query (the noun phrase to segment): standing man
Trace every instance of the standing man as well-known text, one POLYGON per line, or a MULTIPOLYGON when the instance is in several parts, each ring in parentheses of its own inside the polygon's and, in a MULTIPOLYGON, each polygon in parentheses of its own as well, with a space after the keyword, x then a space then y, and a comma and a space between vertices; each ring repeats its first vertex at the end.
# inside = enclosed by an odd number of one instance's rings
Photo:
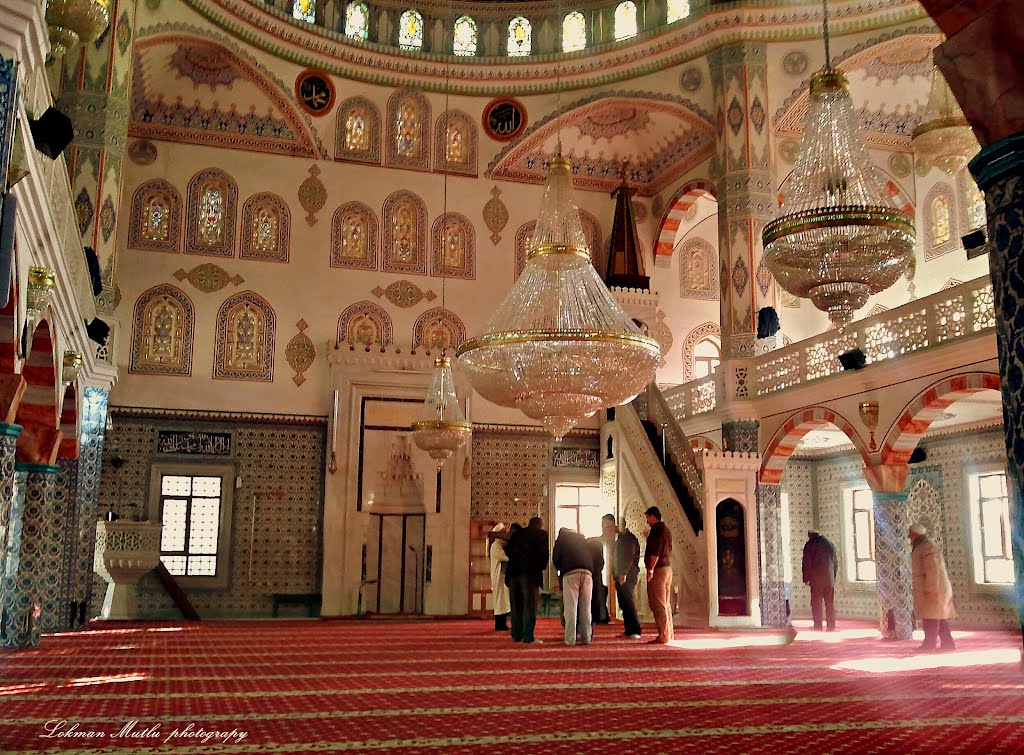
POLYGON ((671 606, 672 572, 671 564, 672 540, 670 531, 662 521, 660 510, 657 506, 651 506, 645 513, 648 524, 651 528, 647 538, 645 554, 646 576, 649 603, 658 628, 658 636, 649 643, 667 644, 674 639, 674 633, 671 606))
POLYGON ((634 599, 634 594, 638 581, 639 569, 640 547, 637 538, 627 530, 624 524, 617 531, 615 517, 609 513, 602 517, 602 526, 606 537, 613 542, 612 575, 617 595, 617 603, 622 612, 625 636, 635 639, 641 638, 641 627, 637 616, 634 599))
POLYGON ((548 533, 543 529, 541 517, 533 517, 526 528, 519 531, 509 542, 506 549, 509 560, 507 569, 512 615, 512 641, 528 643, 540 642, 534 638, 538 597, 543 581, 543 573, 548 564, 549 552, 548 533))
POLYGON ((493 608, 495 623, 495 631, 508 631, 507 617, 511 611, 509 591, 505 581, 506 565, 509 559, 505 551, 505 543, 508 537, 504 523, 498 523, 491 531, 492 542, 489 550, 491 585, 493 608))
POLYGON ((810 587, 811 610, 815 629, 822 630, 822 606, 824 606, 824 616, 828 631, 835 631, 836 621, 834 603, 834 588, 838 567, 835 548, 831 542, 815 530, 808 530, 808 539, 804 546, 802 560, 802 581, 810 587))
POLYGON ((594 537, 585 540, 592 558, 593 588, 593 595, 591 603, 592 622, 595 624, 600 623, 610 623, 608 608, 608 589, 604 584, 605 559, 604 554, 604 542, 602 537, 594 537))
POLYGON ((935 652, 937 640, 941 640, 941 650, 955 650, 955 644, 950 631, 948 620, 956 614, 952 598, 952 589, 941 550, 927 535, 927 530, 921 523, 915 523, 909 529, 908 536, 912 545, 911 561, 912 571, 914 614, 924 622, 924 641, 919 650, 925 652, 935 652))
POLYGON ((590 546, 581 534, 564 527, 560 529, 551 556, 551 562, 557 571, 562 594, 565 644, 571 646, 576 644, 577 640, 583 644, 590 644, 592 637, 591 606, 594 584, 592 572, 594 564, 590 546))

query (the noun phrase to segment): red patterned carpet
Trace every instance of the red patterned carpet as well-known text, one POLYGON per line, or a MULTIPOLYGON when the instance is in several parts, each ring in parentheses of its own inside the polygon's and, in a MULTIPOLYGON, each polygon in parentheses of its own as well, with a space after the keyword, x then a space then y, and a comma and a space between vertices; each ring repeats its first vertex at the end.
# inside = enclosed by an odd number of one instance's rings
POLYGON ((1019 638, 1004 632, 957 632, 958 650, 949 654, 913 655, 914 643, 885 643, 867 626, 827 634, 802 630, 790 646, 770 633, 679 632, 673 646, 650 645, 618 636, 619 627, 600 626, 592 646, 564 647, 557 620, 541 620, 542 645, 516 645, 481 621, 280 621, 98 624, 90 631, 45 637, 40 650, 0 653, 0 749, 6 752, 209 753, 292 753, 342 751, 424 753, 720 753, 1024 753, 1024 675, 1019 666, 1019 638))

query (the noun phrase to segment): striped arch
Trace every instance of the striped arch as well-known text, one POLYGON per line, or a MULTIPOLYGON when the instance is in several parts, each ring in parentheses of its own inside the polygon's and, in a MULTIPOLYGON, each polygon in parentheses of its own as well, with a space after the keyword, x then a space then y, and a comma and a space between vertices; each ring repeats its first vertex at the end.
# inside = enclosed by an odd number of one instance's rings
POLYGON ((801 439, 811 430, 831 424, 837 427, 847 435, 865 462, 869 461, 868 448, 851 423, 833 410, 821 406, 817 406, 799 411, 786 420, 770 441, 763 455, 759 481, 766 484, 779 484, 789 457, 795 450, 801 439))
POLYGON ((64 393, 60 417, 60 429, 62 436, 58 452, 58 459, 78 459, 79 419, 80 415, 78 397, 78 389, 76 383, 70 383, 64 393))
POLYGON ((721 449, 714 441, 702 435, 689 436, 692 449, 696 452, 699 452, 703 450, 714 451, 720 451, 721 449))
POLYGON ((659 224, 654 258, 656 266, 669 266, 677 240, 677 232, 684 220, 686 212, 700 196, 707 195, 717 200, 717 193, 715 185, 709 180, 699 179, 685 183, 676 193, 668 204, 665 212, 659 224))
POLYGON ((56 460, 60 438, 58 410, 58 381, 60 373, 60 363, 54 335, 51 324, 52 312, 48 311, 40 321, 32 334, 22 373, 27 385, 16 415, 16 423, 24 428, 17 440, 16 457, 18 462, 52 464, 56 460))
POLYGON ((918 443, 931 424, 936 419, 952 404, 960 399, 985 390, 993 390, 999 392, 1001 388, 999 375, 992 373, 972 372, 945 379, 929 387, 908 404, 898 419, 888 431, 882 445, 882 463, 886 465, 897 465, 906 464, 918 443))

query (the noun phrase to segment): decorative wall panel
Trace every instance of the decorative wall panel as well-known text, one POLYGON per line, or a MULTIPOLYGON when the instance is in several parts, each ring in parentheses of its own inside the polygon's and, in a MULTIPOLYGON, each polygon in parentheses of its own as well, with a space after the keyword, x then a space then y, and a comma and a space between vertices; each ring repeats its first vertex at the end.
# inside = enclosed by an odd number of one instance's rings
POLYGON ((424 348, 428 354, 433 352, 443 350, 452 351, 466 340, 466 329, 459 317, 445 308, 437 307, 423 313, 416 321, 414 325, 412 339, 412 350, 424 348))
POLYGON ((234 253, 234 248, 238 190, 235 181, 222 170, 211 168, 196 173, 189 182, 187 198, 185 253, 232 257, 234 253))
POLYGON ((482 430, 476 429, 473 434, 471 519, 489 519, 509 523, 516 522, 525 526, 531 516, 547 516, 547 471, 550 454, 550 441, 546 436, 482 430))
POLYGON ((390 272, 417 274, 427 274, 426 252, 427 242, 427 212, 426 205, 420 197, 410 191, 402 190, 392 194, 385 200, 383 208, 383 271, 390 272))
POLYGON ((135 373, 170 375, 190 375, 193 342, 194 308, 190 299, 181 290, 169 285, 159 285, 141 294, 135 305, 132 324, 132 344, 129 371, 135 373))
POLYGON ((679 256, 680 286, 680 296, 686 298, 717 300, 719 296, 718 267, 718 254, 708 242, 702 239, 693 239, 682 244, 679 256))
POLYGON ((371 208, 359 201, 351 201, 340 206, 335 212, 332 219, 330 267, 375 270, 378 264, 377 256, 379 230, 376 216, 371 208))
POLYGON ((386 311, 372 302, 364 300, 351 305, 343 311, 339 318, 336 339, 336 345, 347 344, 351 349, 361 347, 368 351, 377 346, 382 350, 393 342, 393 325, 390 317, 386 311))
POLYGON ((379 164, 381 159, 380 143, 381 135, 380 113, 378 108, 366 97, 353 97, 343 101, 338 115, 335 150, 335 159, 356 162, 379 164))
POLYGON ((476 278, 476 239, 474 227, 467 217, 457 212, 450 212, 434 220, 432 235, 431 275, 436 276, 471 280, 476 278))
POLYGON ((135 249, 174 252, 179 251, 181 229, 182 203, 180 195, 173 185, 163 179, 154 179, 143 184, 136 190, 132 200, 128 240, 128 247, 135 249))
POLYGON ((273 375, 276 329, 276 315, 267 301, 252 291, 245 291, 228 298, 218 311, 216 326, 213 377, 223 379, 273 381, 273 375))
POLYGON ((276 262, 288 262, 291 231, 290 222, 290 212, 285 200, 269 191, 251 196, 243 205, 242 216, 240 258, 276 262))

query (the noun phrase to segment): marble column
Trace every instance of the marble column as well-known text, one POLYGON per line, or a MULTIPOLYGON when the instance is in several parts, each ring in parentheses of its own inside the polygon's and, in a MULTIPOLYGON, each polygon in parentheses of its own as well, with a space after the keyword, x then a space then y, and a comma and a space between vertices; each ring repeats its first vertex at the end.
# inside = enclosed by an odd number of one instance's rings
POLYGON ((781 489, 779 485, 759 484, 756 491, 757 499, 758 544, 760 565, 759 574, 762 626, 785 627, 791 623, 790 601, 791 589, 785 578, 785 551, 783 543, 781 489))
POLYGON ((774 280, 763 261, 762 229, 773 219, 775 192, 772 174, 767 81, 767 56, 765 43, 743 42, 718 48, 708 56, 718 124, 716 150, 711 167, 717 181, 718 201, 722 352, 723 360, 753 358, 759 308, 774 305, 774 280))
POLYGON ((873 491, 876 577, 876 583, 880 608, 880 628, 883 638, 903 640, 910 639, 913 629, 912 609, 913 605, 909 539, 907 535, 910 524, 907 508, 907 493, 897 493, 873 491))
POLYGON ((129 97, 132 63, 132 45, 137 4, 132 0, 110 0, 110 25, 95 42, 72 48, 61 62, 61 90, 55 105, 72 119, 75 129, 75 137, 66 154, 78 224, 83 244, 96 250, 105 287, 98 300, 101 311, 110 311, 115 297, 114 278, 118 214, 121 209, 122 165, 126 150, 130 106, 129 97))
POLYGON ((40 619, 44 612, 53 613, 59 592, 55 580, 60 568, 60 529, 48 526, 60 504, 54 500, 54 477, 59 468, 48 464, 20 464, 15 465, 16 475, 14 503, 9 530, 8 549, 2 576, 3 590, 2 620, 0 624, 0 647, 29 648, 38 646, 41 632, 40 619))
POLYGON ((1007 471, 1012 483, 1010 511, 1013 561, 1015 566, 1016 602, 1024 641, 1024 324, 1020 315, 1024 308, 1024 132, 985 147, 969 166, 986 199, 988 222, 988 253, 993 286, 998 356, 1001 378, 1005 441, 1007 452, 1007 471))

